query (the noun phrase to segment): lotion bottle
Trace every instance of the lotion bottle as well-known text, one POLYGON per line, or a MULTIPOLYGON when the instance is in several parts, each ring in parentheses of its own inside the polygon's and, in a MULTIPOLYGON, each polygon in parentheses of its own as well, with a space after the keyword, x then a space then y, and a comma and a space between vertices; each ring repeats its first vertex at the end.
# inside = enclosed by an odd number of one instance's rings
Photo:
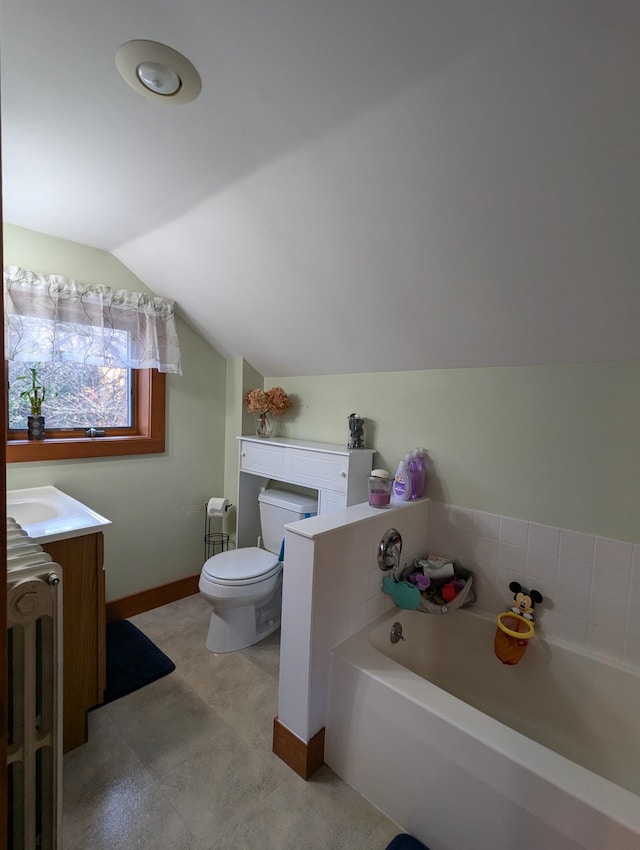
POLYGON ((409 500, 411 496, 412 486, 411 473, 409 467, 409 454, 399 463, 396 473, 394 484, 394 494, 396 498, 401 501, 409 500))
POLYGON ((425 453, 425 449, 419 448, 414 451, 416 462, 417 492, 415 498, 419 498, 423 496, 426 485, 426 474, 425 453))
POLYGON ((411 479, 411 492, 410 499, 413 500, 417 499, 421 495, 420 490, 420 473, 418 467, 417 449, 409 453, 409 468, 411 479))

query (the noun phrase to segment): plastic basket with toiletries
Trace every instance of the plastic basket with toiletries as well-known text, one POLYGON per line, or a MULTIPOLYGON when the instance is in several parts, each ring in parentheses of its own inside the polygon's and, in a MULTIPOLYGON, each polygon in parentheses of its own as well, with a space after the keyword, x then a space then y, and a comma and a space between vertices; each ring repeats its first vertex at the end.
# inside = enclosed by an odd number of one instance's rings
POLYGON ((425 557, 416 559, 393 576, 386 576, 383 580, 383 593, 390 595, 398 607, 434 614, 447 614, 474 602, 476 598, 473 583, 473 573, 451 558, 431 553, 425 557))

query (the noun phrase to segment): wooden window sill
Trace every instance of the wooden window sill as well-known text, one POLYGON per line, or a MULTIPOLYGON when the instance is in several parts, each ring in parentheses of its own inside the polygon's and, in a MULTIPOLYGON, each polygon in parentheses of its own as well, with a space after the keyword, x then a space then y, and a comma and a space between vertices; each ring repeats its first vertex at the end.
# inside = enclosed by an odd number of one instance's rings
POLYGON ((7 443, 7 463, 134 455, 138 454, 161 453, 165 451, 165 375, 153 370, 139 370, 137 377, 136 400, 136 421, 137 425, 135 433, 92 438, 83 436, 62 437, 54 435, 38 441, 20 438, 16 439, 9 437, 7 443))

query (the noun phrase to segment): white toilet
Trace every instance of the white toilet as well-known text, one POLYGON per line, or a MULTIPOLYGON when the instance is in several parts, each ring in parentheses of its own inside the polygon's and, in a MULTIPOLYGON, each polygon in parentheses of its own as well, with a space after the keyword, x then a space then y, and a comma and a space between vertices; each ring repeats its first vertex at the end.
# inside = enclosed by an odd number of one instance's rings
POLYGON ((284 490, 265 489, 258 496, 262 537, 265 548, 250 547, 222 552, 208 559, 203 566, 199 582, 199 590, 213 608, 206 644, 208 651, 219 653, 235 651, 257 643, 281 626, 282 564, 280 560, 284 535, 284 525, 317 514, 317 499, 284 490))

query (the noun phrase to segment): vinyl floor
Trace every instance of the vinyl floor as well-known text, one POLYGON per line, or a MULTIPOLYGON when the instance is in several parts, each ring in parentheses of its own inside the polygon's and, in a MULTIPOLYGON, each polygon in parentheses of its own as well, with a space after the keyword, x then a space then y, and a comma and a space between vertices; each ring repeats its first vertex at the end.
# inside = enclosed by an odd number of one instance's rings
POLYGON ((174 673, 89 714, 89 742, 64 756, 62 846, 67 850, 253 850, 383 850, 400 829, 324 766, 306 783, 271 752, 273 719, 276 714, 279 658, 279 632, 247 650, 221 655, 209 654, 204 645, 211 609, 197 594, 130 619, 177 664, 174 673))

